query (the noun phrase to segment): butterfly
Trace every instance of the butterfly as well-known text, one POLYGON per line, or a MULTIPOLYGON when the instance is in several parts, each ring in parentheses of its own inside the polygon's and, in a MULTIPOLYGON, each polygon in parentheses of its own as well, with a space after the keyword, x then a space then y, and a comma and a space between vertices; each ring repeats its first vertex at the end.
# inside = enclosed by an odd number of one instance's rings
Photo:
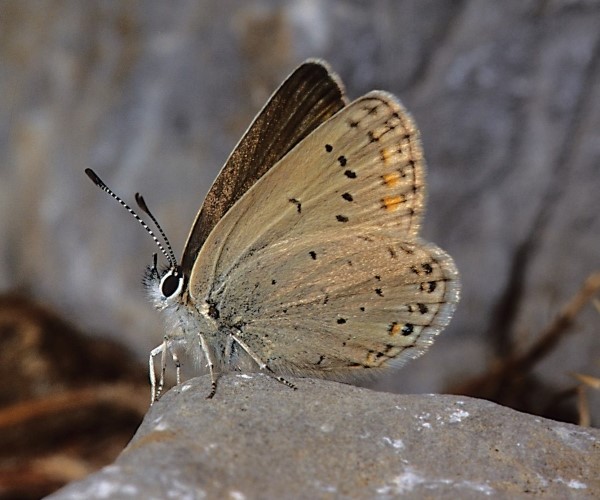
POLYGON ((140 195, 135 195, 139 206, 151 218, 163 240, 89 168, 85 172, 100 187, 111 194, 138 219, 154 239, 169 263, 165 269, 158 270, 156 254, 144 277, 151 300, 165 320, 165 340, 150 353, 151 401, 159 399, 163 387, 168 354, 173 357, 179 384, 181 364, 177 353, 180 348, 207 364, 211 377, 210 399, 216 394, 218 376, 225 371, 256 366, 290 387, 294 387, 284 376, 309 376, 348 381, 398 366, 423 354, 449 322, 459 300, 460 280, 454 261, 443 249, 418 237, 426 201, 425 166, 418 130, 410 115, 392 94, 376 90, 348 103, 340 80, 322 60, 309 60, 300 65, 273 94, 239 142, 210 189, 191 228, 180 264, 176 259, 168 239, 140 195), (162 356, 158 383, 153 359, 162 356))

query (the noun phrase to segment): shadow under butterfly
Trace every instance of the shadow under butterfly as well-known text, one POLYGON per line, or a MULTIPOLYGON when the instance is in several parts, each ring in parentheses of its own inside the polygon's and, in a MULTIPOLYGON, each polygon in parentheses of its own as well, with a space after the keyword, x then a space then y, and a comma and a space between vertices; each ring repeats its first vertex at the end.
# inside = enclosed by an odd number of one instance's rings
POLYGON ((283 375, 310 376, 349 381, 396 366, 423 354, 449 322, 459 300, 460 280, 453 259, 439 247, 418 237, 425 205, 425 166, 417 128, 409 114, 392 94, 375 90, 348 104, 340 80, 323 61, 309 60, 298 67, 273 94, 240 141, 210 189, 193 224, 179 265, 167 237, 139 194, 135 195, 139 206, 153 221, 163 240, 89 168, 87 175, 133 214, 154 239, 169 263, 167 269, 158 270, 156 253, 153 264, 146 269, 145 282, 154 306, 163 314, 166 330, 163 343, 150 353, 151 401, 157 401, 163 389, 168 354, 172 355, 180 384, 180 365, 176 350, 182 347, 198 361, 205 360, 213 383, 208 398, 216 393, 218 374, 253 363, 289 387, 294 387, 283 375), (158 384, 153 360, 160 354, 161 360, 158 384))

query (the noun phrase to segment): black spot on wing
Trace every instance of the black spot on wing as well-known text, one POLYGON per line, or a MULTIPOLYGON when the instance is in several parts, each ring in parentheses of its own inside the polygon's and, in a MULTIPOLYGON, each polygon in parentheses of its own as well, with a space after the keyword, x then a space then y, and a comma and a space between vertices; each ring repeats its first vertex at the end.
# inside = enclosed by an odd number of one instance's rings
POLYGON ((415 265, 411 266, 411 270, 414 274, 422 276, 432 274, 433 270, 433 268, 430 263, 423 263, 425 264, 415 265))
POLYGON ((297 212, 300 213, 301 213, 302 206, 300 201, 294 198, 290 198, 288 201, 296 206, 297 212))
POLYGON ((421 291, 425 291, 426 293, 430 293, 434 292, 437 286, 437 282, 433 281, 429 281, 431 282, 424 282, 420 284, 420 289, 421 291))
POLYGON ((414 325, 410 323, 406 323, 402 328, 401 332, 403 336, 407 336, 414 332, 414 325))

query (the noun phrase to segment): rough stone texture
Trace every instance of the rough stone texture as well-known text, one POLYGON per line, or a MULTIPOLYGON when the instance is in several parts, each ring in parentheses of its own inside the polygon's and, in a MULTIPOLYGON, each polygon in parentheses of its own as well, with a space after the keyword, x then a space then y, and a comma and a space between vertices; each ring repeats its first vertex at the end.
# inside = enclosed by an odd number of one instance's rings
POLYGON ((221 379, 216 397, 208 401, 209 378, 195 378, 172 390, 151 408, 136 435, 115 463, 77 483, 73 483, 48 498, 55 499, 146 498, 230 498, 234 499, 275 498, 419 498, 598 498, 600 494, 600 431, 533 417, 482 400, 442 395, 393 395, 331 382, 294 378, 299 390, 293 391, 264 375, 228 375, 221 379))
MULTIPOLYGON (((528 345, 590 272, 600 268, 600 188, 598 134, 600 127, 600 2, 593 0, 410 0, 367 2, 332 0, 285 2, 273 0, 143 1, 56 1, 8 0, 0 2, 0 288, 25 290, 89 329, 122 338, 143 358, 161 339, 163 328, 149 309, 138 283, 155 247, 130 217, 92 185, 82 171, 94 167, 113 188, 131 201, 136 190, 143 193, 180 253, 190 224, 213 178, 257 110, 286 74, 307 57, 325 57, 342 77, 352 98, 378 87, 396 94, 413 114, 422 132, 429 173, 430 197, 423 233, 454 256, 463 278, 463 297, 453 322, 428 354, 386 384, 396 390, 443 392, 444 388, 484 369, 488 359, 500 357, 514 346, 528 345)), ((546 384, 561 389, 572 385, 571 370, 596 375, 600 344, 597 312, 590 308, 579 319, 576 336, 563 343, 536 373, 546 384)))

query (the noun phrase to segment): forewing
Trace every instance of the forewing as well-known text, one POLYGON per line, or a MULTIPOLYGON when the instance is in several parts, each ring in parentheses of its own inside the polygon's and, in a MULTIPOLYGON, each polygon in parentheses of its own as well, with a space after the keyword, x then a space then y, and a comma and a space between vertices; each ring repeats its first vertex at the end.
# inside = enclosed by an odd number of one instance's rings
POLYGON ((399 241, 411 240, 418 234, 425 196, 423 156, 417 130, 410 116, 392 95, 376 91, 363 96, 344 108, 290 151, 243 196, 218 223, 202 249, 190 279, 190 290, 193 296, 199 296, 217 281, 223 281, 241 261, 265 246, 294 237, 314 238, 313 232, 327 235, 354 234, 359 230, 390 229, 399 241))
POLYGON ((182 260, 182 266, 185 276, 189 274, 199 250, 209 234, 220 219, 240 197, 280 159, 299 142, 346 104, 341 82, 323 61, 310 60, 305 62, 292 73, 275 92, 253 122, 234 150, 209 191, 198 214, 188 237, 182 260))

